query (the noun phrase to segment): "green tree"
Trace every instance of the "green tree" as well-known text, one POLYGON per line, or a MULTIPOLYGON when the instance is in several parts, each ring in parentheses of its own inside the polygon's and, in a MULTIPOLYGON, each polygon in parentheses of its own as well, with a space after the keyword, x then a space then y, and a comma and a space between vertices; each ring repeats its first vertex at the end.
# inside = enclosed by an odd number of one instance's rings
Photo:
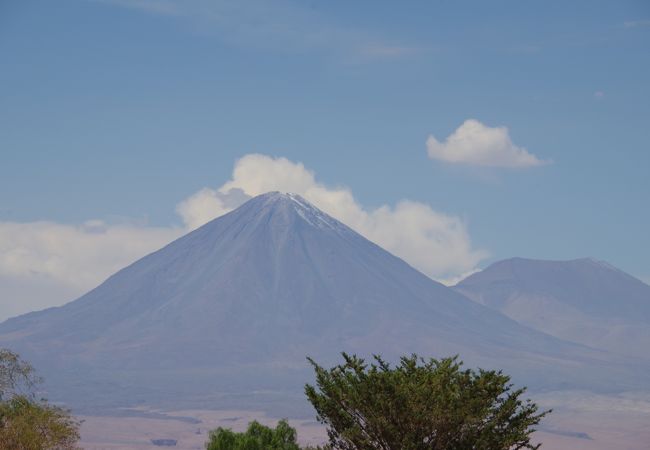
POLYGON ((41 381, 30 364, 24 361, 15 353, 6 349, 0 349, 0 449, 25 450, 66 450, 77 449, 76 444, 79 438, 78 428, 79 424, 70 414, 67 410, 49 404, 43 399, 36 400, 36 387, 41 381))
POLYGON ((433 449, 438 450, 490 450, 537 449, 542 444, 532 445, 531 438, 534 428, 549 411, 538 412, 538 406, 530 401, 520 399, 526 388, 514 389, 508 376, 499 371, 474 370, 462 370, 457 357, 426 361, 414 355, 402 358, 394 368, 377 356, 369 367, 361 358, 343 353, 344 363, 328 370, 308 358, 316 373, 316 386, 306 385, 305 393, 317 412, 318 420, 328 427, 329 444, 335 449, 350 450, 400 449, 405 450, 433 449))
POLYGON ((10 400, 0 403, 0 448, 4 449, 27 450, 43 450, 47 449, 58 450, 77 449, 76 444, 79 437, 77 430, 78 424, 65 410, 42 402, 35 402, 22 395, 12 397, 10 400))
POLYGON ((206 444, 206 450, 299 450, 300 448, 297 443, 297 434, 295 429, 290 426, 286 420, 280 420, 275 429, 263 425, 256 421, 251 422, 245 432, 240 433, 220 427, 210 432, 209 440, 206 444))

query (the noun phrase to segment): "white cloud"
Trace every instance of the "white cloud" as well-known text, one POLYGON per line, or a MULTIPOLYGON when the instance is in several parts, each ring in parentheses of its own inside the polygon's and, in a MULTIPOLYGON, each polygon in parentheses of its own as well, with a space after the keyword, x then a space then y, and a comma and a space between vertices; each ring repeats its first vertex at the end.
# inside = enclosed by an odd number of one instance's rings
POLYGON ((474 119, 468 119, 443 142, 438 141, 432 134, 428 137, 426 144, 429 157, 449 163, 508 168, 525 168, 547 164, 551 161, 542 161, 522 147, 516 145, 511 141, 507 127, 489 127, 474 119))
POLYGON ((231 211, 251 198, 240 189, 234 188, 222 193, 209 188, 203 188, 186 199, 177 205, 176 210, 177 214, 182 218, 186 228, 190 230, 195 229, 213 219, 231 211))
POLYGON ((299 194, 327 213, 338 219, 369 239, 405 260, 426 274, 437 279, 447 279, 472 270, 480 260, 486 256, 485 252, 473 249, 465 223, 457 217, 435 211, 426 204, 408 200, 403 200, 393 207, 386 205, 373 209, 366 209, 358 203, 349 189, 341 187, 328 187, 316 180, 314 173, 300 164, 284 158, 273 158, 265 155, 251 154, 240 159, 235 165, 232 178, 217 189, 204 188, 183 202, 178 210, 188 228, 194 228, 236 207, 236 201, 227 206, 221 198, 232 198, 236 192, 243 203, 242 193, 251 197, 271 191, 291 192, 299 194))
POLYGON ((470 276, 481 271, 477 266, 476 268, 460 274, 445 279, 439 280, 439 281, 448 286, 454 286, 470 276))
POLYGON ((602 91, 597 91, 593 93, 594 97, 595 98, 599 100, 605 97, 605 93, 602 91))
POLYGON ((96 219, 77 226, 47 222, 18 223, 14 222, 0 222, 0 321, 10 316, 46 307, 59 305, 76 297, 99 284, 110 275, 141 257, 159 248, 182 234, 182 228, 160 228, 126 224, 108 225, 96 219))
POLYGON ((361 207, 349 189, 342 187, 329 187, 317 181, 314 172, 298 162, 251 153, 236 162, 231 179, 218 188, 203 188, 180 203, 176 209, 185 224, 185 229, 177 227, 156 227, 134 224, 108 224, 94 219, 78 226, 46 222, 18 223, 0 221, 0 321, 12 315, 61 304, 73 299, 99 284, 107 277, 141 257, 163 246, 184 233, 234 209, 251 197, 273 190, 298 193, 317 206, 428 275, 439 280, 452 280, 459 275, 473 270, 486 253, 472 247, 465 223, 457 217, 435 211, 425 203, 403 200, 393 206, 385 205, 371 209, 361 207))

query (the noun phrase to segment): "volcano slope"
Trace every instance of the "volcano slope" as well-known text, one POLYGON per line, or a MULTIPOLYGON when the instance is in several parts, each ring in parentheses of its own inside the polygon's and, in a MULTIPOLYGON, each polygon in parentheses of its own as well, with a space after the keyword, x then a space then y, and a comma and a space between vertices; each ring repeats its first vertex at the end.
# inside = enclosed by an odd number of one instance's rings
POLYGON ((475 301, 503 313, 525 325, 566 340, 641 359, 650 359, 650 286, 603 261, 587 258, 565 261, 555 261, 514 258, 494 263, 482 271, 470 276, 453 288, 475 301))
POLYGON ((608 353, 558 339, 525 326, 434 281, 296 195, 273 192, 255 197, 234 211, 216 219, 116 273, 93 290, 67 305, 13 318, 0 325, 0 345, 14 349, 32 362, 47 379, 50 399, 65 402, 78 410, 103 410, 140 404, 193 408, 243 408, 272 409, 279 414, 303 404, 302 385, 313 377, 304 357, 308 356, 325 365, 340 361, 339 351, 368 356, 377 352, 390 360, 414 352, 427 357, 459 354, 468 365, 504 369, 517 383, 540 389, 575 388, 603 391, 647 388, 646 376, 632 362, 608 353))

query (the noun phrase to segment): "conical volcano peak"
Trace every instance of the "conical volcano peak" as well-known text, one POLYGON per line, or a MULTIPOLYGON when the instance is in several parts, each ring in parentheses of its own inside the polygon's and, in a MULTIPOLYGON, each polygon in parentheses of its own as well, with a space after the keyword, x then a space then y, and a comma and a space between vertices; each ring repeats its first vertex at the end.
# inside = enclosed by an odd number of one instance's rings
POLYGON ((286 214, 295 214, 306 223, 312 226, 323 229, 326 228, 342 231, 349 231, 348 227, 321 210, 298 194, 294 193, 287 193, 276 191, 272 191, 255 197, 248 202, 250 207, 258 209, 261 212, 270 212, 286 214))
POLYGON ((271 191, 260 195, 259 195, 250 200, 253 202, 259 202, 265 204, 286 204, 291 205, 295 203, 297 205, 304 208, 318 209, 315 206, 298 194, 289 192, 271 191))
POLYGON ((310 203, 298 194, 290 192, 270 191, 263 194, 253 197, 252 201, 253 200, 260 200, 266 203, 275 203, 290 202, 297 201, 309 205, 313 207, 310 203))

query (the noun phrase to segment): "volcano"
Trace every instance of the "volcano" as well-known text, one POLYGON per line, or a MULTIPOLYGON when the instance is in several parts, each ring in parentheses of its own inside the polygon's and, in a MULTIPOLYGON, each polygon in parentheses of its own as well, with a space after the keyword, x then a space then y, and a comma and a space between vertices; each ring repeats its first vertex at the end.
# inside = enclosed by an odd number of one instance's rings
POLYGON ((499 311, 528 326, 563 339, 642 359, 650 359, 650 286, 605 262, 590 258, 584 258, 566 261, 556 261, 512 258, 494 263, 482 271, 470 276, 455 286, 455 290, 480 303, 499 311))
POLYGON ((114 274, 98 287, 66 305, 12 318, 0 325, 0 345, 18 351, 46 377, 49 397, 79 408, 108 409, 142 404, 179 407, 240 408, 277 408, 302 402, 302 385, 313 378, 305 356, 327 365, 339 361, 341 351, 366 356, 379 353, 390 361, 409 353, 439 357, 459 354, 468 365, 504 369, 516 382, 547 389, 570 386, 603 390, 614 389, 613 379, 624 389, 644 388, 647 377, 636 375, 625 360, 588 346, 572 343, 530 328, 432 280, 297 195, 274 192, 255 197, 233 211, 210 222, 114 274))

